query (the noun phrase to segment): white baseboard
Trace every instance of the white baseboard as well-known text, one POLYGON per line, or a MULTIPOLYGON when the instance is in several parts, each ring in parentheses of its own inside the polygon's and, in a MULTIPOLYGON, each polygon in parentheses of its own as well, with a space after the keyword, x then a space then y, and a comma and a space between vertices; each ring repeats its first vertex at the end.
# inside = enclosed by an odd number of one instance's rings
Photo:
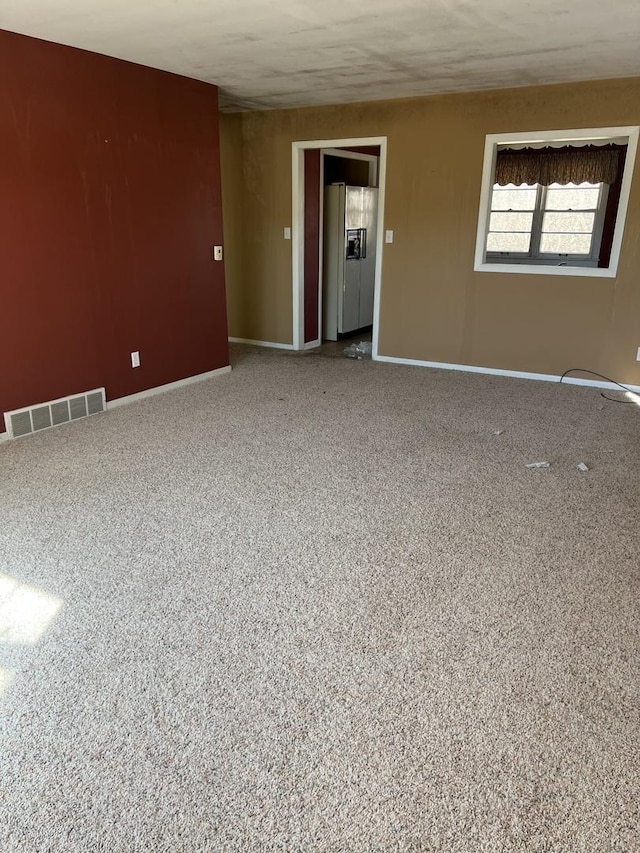
POLYGON ((106 408, 108 410, 166 392, 215 377, 227 373, 231 372, 231 366, 225 366, 220 368, 172 382, 116 399, 107 401, 106 408))
MULTIPOLYGON (((476 373, 557 383, 562 379, 560 375, 526 372, 461 364, 436 362, 381 355, 376 355, 373 360, 385 362, 447 370, 476 373)), ((567 376, 562 381, 563 383, 615 390, 621 390, 615 383, 599 380, 594 380, 567 376)), ((640 392, 640 386, 623 384, 632 391, 636 393, 640 392)))
POLYGON ((321 341, 322 340, 318 339, 317 340, 308 342, 304 344, 304 350, 306 350, 314 348, 321 346, 321 341))
POLYGON ((264 347, 291 350, 293 349, 293 344, 263 341, 257 340, 234 337, 229 337, 228 339, 230 343, 241 343, 264 347))
POLYGON ((7 440, 8 440, 8 433, 6 432, 0 432, 0 442, 7 440))

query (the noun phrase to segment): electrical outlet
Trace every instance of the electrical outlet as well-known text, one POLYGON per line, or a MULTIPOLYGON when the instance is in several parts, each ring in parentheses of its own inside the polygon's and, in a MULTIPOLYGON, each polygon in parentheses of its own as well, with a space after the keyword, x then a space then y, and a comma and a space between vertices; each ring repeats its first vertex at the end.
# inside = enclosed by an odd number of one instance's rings
POLYGON ((389 244, 393 243, 394 238, 394 234, 393 230, 386 230, 385 235, 385 241, 388 245, 389 244))
POLYGON ((636 360, 639 361, 640 361, 640 347, 637 348, 636 360))
POLYGON ((222 261, 223 257, 223 247, 221 246, 214 246, 213 249, 213 257, 215 261, 222 261))
POLYGON ((133 351, 135 352, 131 352, 131 364, 132 368, 136 368, 140 366, 140 355, 139 351, 133 351))

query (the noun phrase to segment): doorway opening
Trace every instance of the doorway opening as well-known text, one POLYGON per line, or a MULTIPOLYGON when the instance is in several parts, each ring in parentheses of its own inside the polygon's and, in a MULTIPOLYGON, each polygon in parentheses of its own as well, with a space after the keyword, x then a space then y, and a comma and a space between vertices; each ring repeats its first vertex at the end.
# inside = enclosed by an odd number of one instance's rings
POLYGON ((386 166, 386 137, 374 137, 294 142, 292 171, 293 347, 298 350, 319 347, 324 340, 335 341, 345 338, 348 344, 360 329, 364 340, 370 335, 372 359, 377 356, 386 166))

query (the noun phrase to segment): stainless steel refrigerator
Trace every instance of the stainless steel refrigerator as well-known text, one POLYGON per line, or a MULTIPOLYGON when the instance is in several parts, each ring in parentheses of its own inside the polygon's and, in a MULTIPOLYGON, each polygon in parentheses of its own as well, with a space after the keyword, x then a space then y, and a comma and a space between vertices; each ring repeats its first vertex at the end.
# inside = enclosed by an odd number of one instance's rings
POLYGON ((372 325, 373 319, 374 286, 377 240, 377 211, 378 189, 369 187, 353 187, 342 184, 333 184, 325 188, 323 230, 324 253, 323 268, 323 338, 336 341, 339 335, 372 325))

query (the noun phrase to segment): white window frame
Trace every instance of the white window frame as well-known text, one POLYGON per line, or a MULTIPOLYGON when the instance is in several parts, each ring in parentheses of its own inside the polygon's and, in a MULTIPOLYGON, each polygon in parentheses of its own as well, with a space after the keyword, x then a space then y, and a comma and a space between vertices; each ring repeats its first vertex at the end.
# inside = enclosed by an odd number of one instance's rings
MULTIPOLYGON (((589 254, 581 254, 542 252, 540 248, 544 215, 547 211, 546 198, 549 187, 536 184, 536 202, 532 212, 533 218, 530 234, 530 249, 528 253, 515 251, 505 252, 486 249, 486 257, 489 262, 502 263, 514 262, 520 264, 525 263, 550 265, 554 263, 563 265, 568 263, 572 266, 586 266, 597 267, 599 257, 606 212, 609 188, 607 184, 601 183, 593 186, 598 188, 598 202, 594 210, 594 224, 591 233, 591 245, 589 254)), ((495 189, 494 184, 490 200, 488 234, 491 213, 504 211, 494 211, 492 202, 495 189)))
POLYGON ((486 135, 474 265, 474 271, 545 275, 576 276, 614 278, 617 272, 640 130, 640 125, 619 127, 591 128, 569 130, 524 132, 493 134, 486 135), (487 257, 486 243, 494 182, 498 146, 514 144, 565 143, 569 145, 574 142, 585 144, 589 141, 617 140, 626 140, 627 150, 609 264, 607 268, 579 265, 580 261, 568 258, 566 265, 555 265, 539 261, 509 263, 487 257))

